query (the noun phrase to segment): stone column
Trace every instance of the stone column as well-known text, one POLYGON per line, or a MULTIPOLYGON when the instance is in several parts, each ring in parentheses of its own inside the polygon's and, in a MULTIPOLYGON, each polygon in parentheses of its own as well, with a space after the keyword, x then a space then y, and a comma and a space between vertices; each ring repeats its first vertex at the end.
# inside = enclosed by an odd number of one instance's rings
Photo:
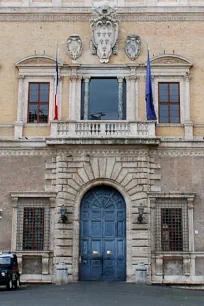
POLYGON ((190 75, 188 74, 186 74, 185 78, 184 76, 185 92, 185 97, 184 118, 185 135, 185 139, 188 140, 192 140, 193 138, 193 124, 191 120, 190 111, 190 87, 189 83, 190 79, 190 75))
POLYGON ((123 114, 123 77, 118 77, 118 118, 119 120, 123 120, 124 119, 123 114))
POLYGON ((70 91, 69 95, 70 99, 70 106, 69 104, 70 108, 68 109, 70 109, 69 114, 69 120, 76 120, 75 111, 76 94, 76 83, 77 77, 75 76, 71 76, 70 79, 70 91))
POLYGON ((77 71, 80 66, 81 65, 73 64, 75 65, 70 65, 71 67, 70 85, 69 90, 69 117, 68 115, 69 120, 73 120, 71 121, 77 120, 76 115, 76 108, 77 90, 77 80, 78 78, 77 71))
POLYGON ((84 120, 88 120, 89 118, 88 119, 89 111, 89 87, 90 77, 84 77, 85 86, 84 95, 84 120))
POLYGON ((76 120, 81 120, 81 85, 82 77, 80 76, 77 77, 76 92, 76 96, 75 115, 76 120))
POLYGON ((24 76, 19 76, 19 80, 18 95, 18 102, 17 117, 17 121, 15 123, 15 130, 14 135, 17 139, 19 137, 21 138, 23 134, 23 113, 24 95, 24 76))

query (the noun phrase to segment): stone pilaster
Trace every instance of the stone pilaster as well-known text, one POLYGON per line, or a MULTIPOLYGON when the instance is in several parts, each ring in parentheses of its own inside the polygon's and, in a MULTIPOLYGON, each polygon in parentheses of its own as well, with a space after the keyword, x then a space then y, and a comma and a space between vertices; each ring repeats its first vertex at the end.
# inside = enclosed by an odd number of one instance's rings
POLYGON ((89 113, 89 86, 90 78, 88 77, 84 77, 85 86, 84 95, 84 120, 88 120, 89 118, 88 119, 89 113))
POLYGON ((118 118, 119 120, 123 120, 124 119, 123 116, 123 79, 122 77, 118 77, 118 118))
POLYGON ((71 67, 70 85, 69 90, 69 112, 68 116, 69 120, 75 120, 79 119, 77 117, 76 106, 77 94, 78 86, 77 88, 78 72, 78 68, 81 66, 77 64, 72 64, 71 67))
POLYGON ((14 136, 17 138, 21 138, 23 134, 23 114, 24 96, 24 76, 19 76, 19 80, 18 97, 18 102, 17 117, 17 121, 15 123, 14 136))
POLYGON ((185 139, 188 140, 192 140, 193 138, 193 124, 191 120, 190 111, 190 83, 189 85, 190 80, 190 76, 191 75, 187 74, 186 75, 184 78, 185 98, 184 116, 184 121, 185 135, 185 139))

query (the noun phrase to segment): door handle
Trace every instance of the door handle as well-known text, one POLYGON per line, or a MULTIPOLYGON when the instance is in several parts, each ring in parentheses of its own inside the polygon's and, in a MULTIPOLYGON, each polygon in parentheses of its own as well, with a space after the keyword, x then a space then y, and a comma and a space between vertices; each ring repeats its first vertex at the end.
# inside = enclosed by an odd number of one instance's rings
POLYGON ((86 264, 87 262, 87 261, 82 259, 80 255, 79 259, 79 263, 82 264, 86 264))

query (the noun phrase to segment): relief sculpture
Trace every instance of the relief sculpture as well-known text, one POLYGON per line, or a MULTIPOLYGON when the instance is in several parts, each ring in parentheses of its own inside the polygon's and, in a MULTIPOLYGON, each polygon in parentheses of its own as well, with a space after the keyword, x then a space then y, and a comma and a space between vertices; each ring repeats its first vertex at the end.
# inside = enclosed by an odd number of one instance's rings
POLYGON ((132 60, 134 60, 139 56, 140 52, 141 44, 141 40, 139 36, 134 34, 130 35, 128 35, 126 40, 125 43, 125 51, 127 56, 132 60))
POLYGON ((75 60, 81 55, 82 51, 82 42, 80 36, 77 34, 73 34, 68 38, 67 43, 68 53, 70 57, 74 60, 75 60))
POLYGON ((108 63, 109 59, 112 54, 117 54, 117 44, 119 28, 119 20, 117 20, 115 15, 116 9, 111 7, 105 4, 103 6, 93 9, 96 15, 96 18, 90 20, 92 32, 92 54, 97 54, 99 58, 101 63, 108 63))

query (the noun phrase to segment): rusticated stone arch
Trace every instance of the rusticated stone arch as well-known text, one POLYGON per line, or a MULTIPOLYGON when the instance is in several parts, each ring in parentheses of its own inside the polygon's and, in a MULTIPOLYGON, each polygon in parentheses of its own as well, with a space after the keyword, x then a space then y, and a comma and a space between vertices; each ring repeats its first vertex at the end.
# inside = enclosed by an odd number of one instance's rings
POLYGON ((126 210, 127 264, 126 268, 127 274, 127 281, 134 281, 135 266, 139 258, 146 262, 149 266, 148 258, 149 250, 149 233, 147 227, 141 229, 137 222, 138 208, 142 203, 145 208, 145 222, 148 223, 149 214, 148 199, 147 193, 154 190, 160 180, 159 165, 155 164, 154 158, 150 157, 147 150, 138 149, 133 152, 118 150, 113 150, 81 151, 69 155, 62 151, 56 158, 56 180, 57 202, 57 212, 63 203, 68 209, 70 223, 62 225, 55 223, 56 236, 55 243, 55 256, 56 262, 64 261, 69 265, 73 281, 78 281, 79 263, 79 240, 80 218, 80 207, 81 201, 85 193, 90 189, 101 184, 111 186, 119 191, 122 195, 126 203, 126 210), (145 245, 135 242, 139 239, 145 239, 145 245))

